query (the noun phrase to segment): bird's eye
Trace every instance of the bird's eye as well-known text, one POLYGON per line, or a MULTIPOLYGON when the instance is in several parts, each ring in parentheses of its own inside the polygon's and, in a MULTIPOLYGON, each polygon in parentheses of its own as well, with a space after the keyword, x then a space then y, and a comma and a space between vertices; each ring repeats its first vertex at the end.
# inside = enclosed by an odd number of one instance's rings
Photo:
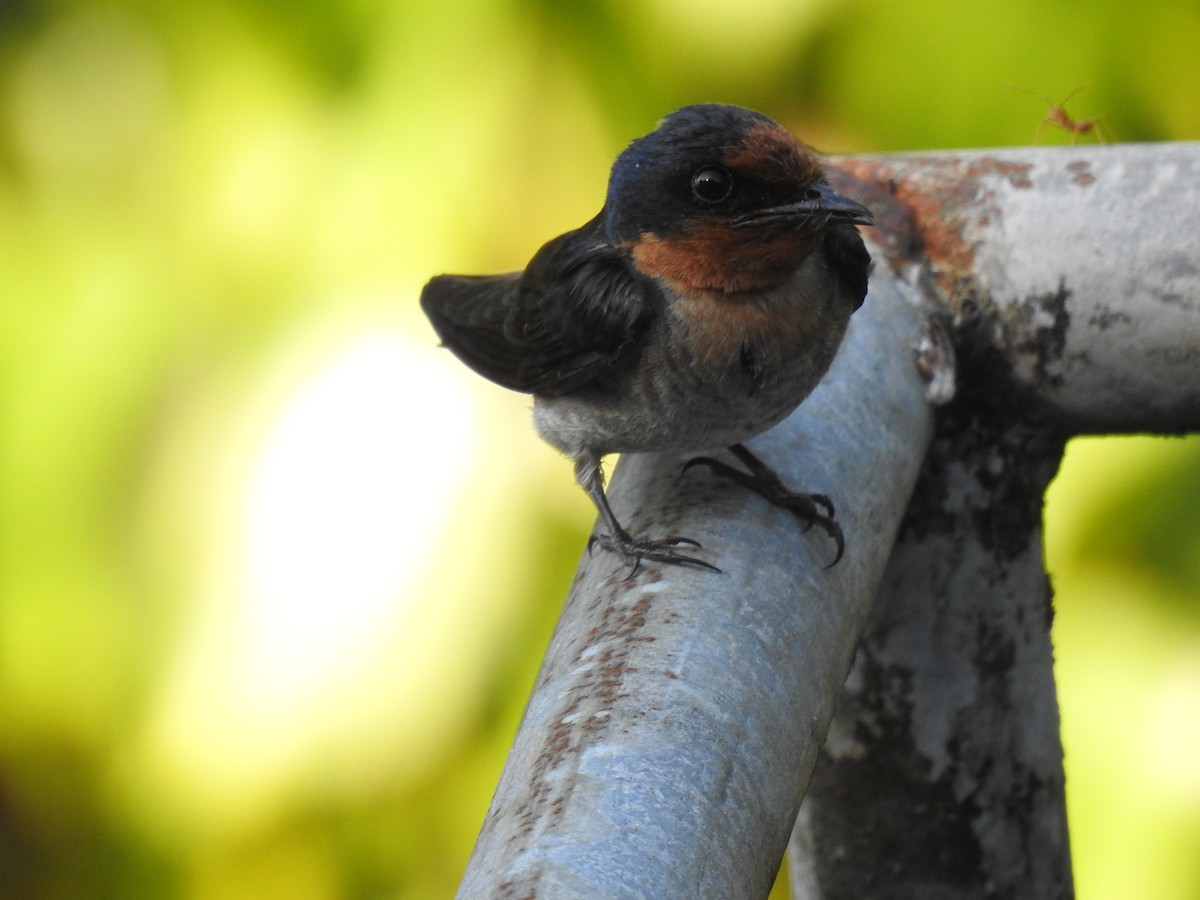
POLYGON ((716 166, 706 166, 696 171, 692 176, 691 185, 692 191, 697 200, 710 204, 718 203, 729 197, 733 188, 733 181, 731 173, 722 167, 716 166))

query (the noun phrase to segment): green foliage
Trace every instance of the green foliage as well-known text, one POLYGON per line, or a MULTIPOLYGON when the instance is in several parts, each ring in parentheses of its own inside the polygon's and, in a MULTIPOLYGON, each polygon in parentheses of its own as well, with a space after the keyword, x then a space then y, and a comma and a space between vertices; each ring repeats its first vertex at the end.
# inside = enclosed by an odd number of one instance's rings
MULTIPOLYGON (((1068 106, 1077 119, 1100 117, 1121 141, 1200 137, 1200 13, 1191 1, 945 4, 746 0, 741 3, 460 0, 444 3, 122 0, 3 5, 0 36, 0 896, 425 897, 451 894, 469 852, 592 517, 564 462, 535 441, 522 400, 476 382, 439 355, 415 304, 422 281, 436 272, 517 268, 545 239, 595 214, 613 154, 671 108, 701 99, 760 107, 826 151, 865 151, 1029 144, 1047 109, 1035 90, 1056 101, 1088 81, 1068 106)), ((1196 602, 1200 568, 1196 441, 1137 443, 1102 478, 1055 489, 1049 543, 1063 613, 1058 624, 1075 848, 1083 896, 1132 896, 1146 866, 1113 836, 1135 802, 1147 835, 1197 835, 1200 789, 1186 774, 1200 739, 1178 723, 1198 718, 1196 602), (1087 714, 1106 705, 1084 677, 1094 638, 1115 661, 1104 689, 1137 686, 1119 708, 1135 712, 1148 694, 1159 717, 1146 726, 1087 714), (1102 800, 1114 760, 1136 760, 1165 753, 1157 782, 1102 800), (1090 599, 1101 565, 1107 604, 1090 599)), ((1189 897, 1197 890, 1184 840, 1162 841, 1154 853, 1155 897, 1189 897)))

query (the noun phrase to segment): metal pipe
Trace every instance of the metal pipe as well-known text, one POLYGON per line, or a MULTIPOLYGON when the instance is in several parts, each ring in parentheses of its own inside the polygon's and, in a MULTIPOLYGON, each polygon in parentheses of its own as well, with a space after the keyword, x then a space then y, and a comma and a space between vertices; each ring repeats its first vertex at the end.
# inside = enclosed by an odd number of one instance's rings
POLYGON ((843 560, 830 569, 834 543, 816 529, 802 533, 793 515, 697 469, 680 476, 684 456, 629 456, 619 464, 609 495, 619 515, 639 535, 680 534, 697 539, 722 573, 649 565, 628 582, 623 562, 603 552, 582 561, 460 889, 459 897, 764 897, 776 874, 797 809, 928 441, 933 419, 913 357, 922 336, 922 319, 907 286, 884 276, 875 284, 826 380, 790 419, 751 444, 790 485, 832 494, 848 542, 843 560))
POLYGON ((765 896, 818 755, 845 674, 881 580, 885 586, 794 845, 798 896, 886 895, 919 883, 950 896, 1067 896, 1070 886, 1047 615, 1048 595, 1038 547, 1040 497, 1067 436, 1088 431, 1200 430, 1199 144, 999 151, 841 160, 834 186, 872 207, 879 225, 871 292, 826 380, 793 416, 752 445, 794 488, 832 494, 848 541, 845 559, 825 570, 833 549, 822 533, 800 533, 792 516, 699 470, 680 476, 682 456, 632 456, 620 462, 609 494, 619 517, 639 535, 696 537, 722 573, 648 567, 628 582, 621 562, 603 553, 582 561, 458 896, 581 897, 765 896), (863 752, 875 763, 876 785, 924 771, 915 795, 898 788, 870 806, 853 789, 863 752), (912 859, 945 850, 949 839, 975 856, 943 852, 928 869, 897 876, 912 859), (862 741, 862 732, 882 722, 895 730, 883 740, 862 741), (930 405, 958 394, 936 417, 930 405))

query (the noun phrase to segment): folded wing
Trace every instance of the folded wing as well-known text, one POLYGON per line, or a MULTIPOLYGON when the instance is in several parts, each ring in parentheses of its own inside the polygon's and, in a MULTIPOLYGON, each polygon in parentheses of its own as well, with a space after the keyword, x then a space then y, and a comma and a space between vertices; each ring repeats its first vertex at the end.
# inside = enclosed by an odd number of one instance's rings
POLYGON ((571 393, 598 378, 630 352, 659 305, 659 289, 632 270, 624 252, 606 243, 600 226, 602 214, 582 228, 551 241, 538 252, 525 271, 492 276, 437 276, 422 291, 421 304, 444 345, 477 373, 512 390, 548 396, 571 393))

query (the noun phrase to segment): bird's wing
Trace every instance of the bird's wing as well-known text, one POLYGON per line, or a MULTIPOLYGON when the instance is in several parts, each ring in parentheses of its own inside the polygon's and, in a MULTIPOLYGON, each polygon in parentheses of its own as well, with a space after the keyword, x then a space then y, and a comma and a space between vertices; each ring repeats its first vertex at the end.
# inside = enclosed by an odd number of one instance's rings
POLYGON ((634 273, 624 253, 603 240, 599 216, 582 228, 550 241, 535 256, 525 271, 493 276, 437 276, 422 291, 421 304, 445 346, 476 372, 509 389, 547 396, 568 394, 596 379, 620 359, 646 327, 657 305, 658 288, 634 273))

